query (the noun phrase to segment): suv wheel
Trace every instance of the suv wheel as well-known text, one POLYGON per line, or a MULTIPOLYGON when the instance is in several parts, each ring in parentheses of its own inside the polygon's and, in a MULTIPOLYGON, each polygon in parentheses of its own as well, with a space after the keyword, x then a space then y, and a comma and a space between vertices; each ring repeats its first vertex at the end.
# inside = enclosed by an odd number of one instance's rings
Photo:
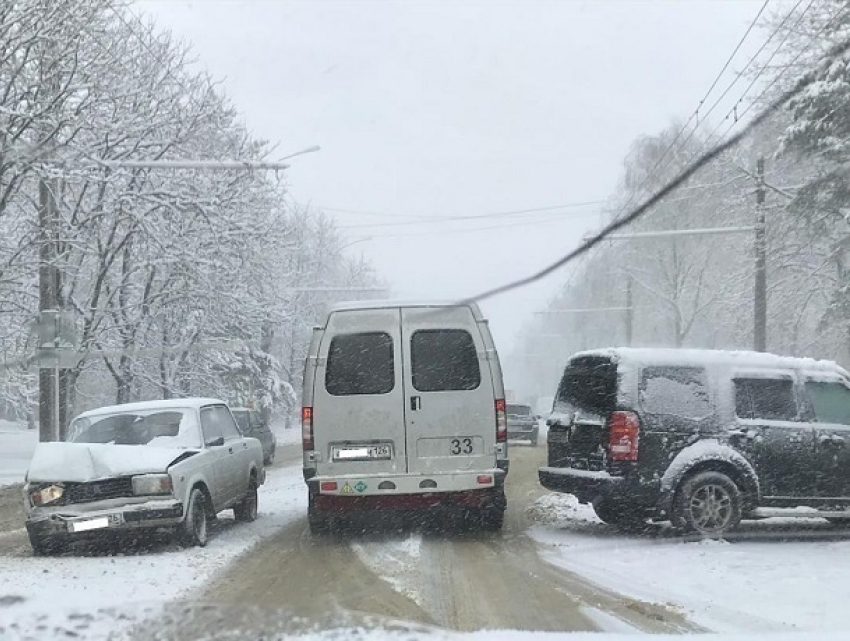
POLYGON ((673 508, 673 524, 686 531, 709 536, 721 535, 738 525, 741 519, 741 494, 736 484, 727 476, 719 472, 710 471, 697 474, 687 479, 681 486, 674 499, 673 508))
POLYGON ((241 502, 234 506, 234 515, 236 520, 242 522, 251 522, 256 521, 258 509, 258 498, 256 482, 252 478, 249 482, 248 488, 245 496, 241 502))
POLYGON ((643 510, 623 502, 610 499, 603 499, 592 504, 594 510, 599 519, 605 523, 627 532, 637 532, 646 529, 646 516, 643 510))

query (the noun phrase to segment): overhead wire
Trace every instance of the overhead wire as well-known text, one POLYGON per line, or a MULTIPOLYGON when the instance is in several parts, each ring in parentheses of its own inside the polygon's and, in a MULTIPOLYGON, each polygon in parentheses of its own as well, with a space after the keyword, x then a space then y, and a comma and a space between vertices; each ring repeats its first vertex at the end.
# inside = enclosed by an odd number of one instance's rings
POLYGON ((482 292, 463 301, 465 303, 481 301, 536 282, 588 252, 613 233, 633 223, 688 180, 698 171, 726 151, 736 145, 751 131, 760 125, 800 92, 815 82, 817 72, 825 65, 832 62, 845 54, 850 48, 850 38, 832 47, 815 68, 806 74, 791 88, 782 93, 738 132, 703 154, 669 181, 656 193, 627 215, 613 220, 601 230, 559 259, 533 274, 482 292))
MULTIPOLYGON (((729 118, 734 116, 733 120, 721 139, 727 136, 737 123, 742 120, 756 102, 761 99, 788 69, 792 65, 798 60, 808 47, 802 48, 796 57, 777 74, 768 86, 741 114, 737 114, 738 106, 742 103, 764 73, 772 61, 781 51, 791 34, 802 21, 814 4, 815 0, 810 0, 808 5, 802 11, 795 22, 788 30, 782 40, 767 60, 761 67, 735 104, 712 131, 707 140, 711 141, 718 131, 729 118)), ((814 39, 839 15, 835 14, 812 38, 809 47, 813 45, 814 39)), ((791 11, 793 13, 802 2, 798 3, 791 11)))
MULTIPOLYGON (((656 162, 647 173, 640 185, 633 190, 626 201, 620 208, 620 215, 628 208, 639 193, 649 182, 652 177, 692 122, 696 119, 699 127, 699 111, 702 106, 716 86, 756 24, 771 0, 765 0, 756 15, 752 20, 741 38, 726 61, 703 97, 698 103, 697 107, 672 140, 656 162)), ((680 146, 679 151, 689 141, 696 129, 696 127, 680 146)), ((719 102, 715 103, 703 119, 707 118, 719 102)))

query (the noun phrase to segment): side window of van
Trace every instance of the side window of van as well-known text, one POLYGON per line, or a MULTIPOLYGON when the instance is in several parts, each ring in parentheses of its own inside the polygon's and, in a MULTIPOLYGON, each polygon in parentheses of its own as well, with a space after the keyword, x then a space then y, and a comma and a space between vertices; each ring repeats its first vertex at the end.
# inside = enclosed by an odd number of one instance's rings
POLYGON ((411 336, 411 358, 413 387, 418 391, 427 392, 473 390, 481 384, 481 376, 476 348, 472 336, 466 330, 452 329, 418 330, 411 336))
POLYGON ((395 379, 392 336, 383 332, 371 332, 333 336, 328 353, 325 381, 325 386, 329 394, 336 396, 381 394, 386 394, 394 389, 395 379))
POLYGON ((784 378, 754 378, 750 379, 738 378, 734 380, 736 414, 739 418, 786 421, 799 421, 792 380, 784 378))

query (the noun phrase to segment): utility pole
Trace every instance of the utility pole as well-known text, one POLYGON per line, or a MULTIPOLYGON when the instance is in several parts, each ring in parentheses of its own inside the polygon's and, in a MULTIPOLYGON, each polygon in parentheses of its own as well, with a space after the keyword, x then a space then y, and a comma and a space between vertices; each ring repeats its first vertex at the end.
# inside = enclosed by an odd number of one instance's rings
POLYGON ((62 417, 60 410, 60 382, 59 353, 55 348, 59 333, 61 275, 57 265, 58 251, 59 222, 55 196, 55 182, 42 175, 39 180, 39 322, 40 361, 39 366, 39 440, 43 442, 61 440, 62 417), (53 347, 52 362, 48 362, 50 348, 53 347))
POLYGON ((755 234, 755 272, 754 295, 754 325, 753 338, 755 351, 762 352, 767 351, 767 293, 766 234, 765 197, 765 162, 764 157, 760 156, 757 161, 756 182, 757 180, 756 194, 757 200, 755 234))

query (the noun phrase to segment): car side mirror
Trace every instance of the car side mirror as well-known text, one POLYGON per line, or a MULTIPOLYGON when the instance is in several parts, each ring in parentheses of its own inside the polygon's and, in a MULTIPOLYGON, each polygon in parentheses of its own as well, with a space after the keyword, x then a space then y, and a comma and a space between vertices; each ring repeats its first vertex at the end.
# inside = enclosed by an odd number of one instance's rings
POLYGON ((206 443, 207 447, 212 447, 223 446, 225 441, 225 440, 223 436, 215 439, 206 443))

